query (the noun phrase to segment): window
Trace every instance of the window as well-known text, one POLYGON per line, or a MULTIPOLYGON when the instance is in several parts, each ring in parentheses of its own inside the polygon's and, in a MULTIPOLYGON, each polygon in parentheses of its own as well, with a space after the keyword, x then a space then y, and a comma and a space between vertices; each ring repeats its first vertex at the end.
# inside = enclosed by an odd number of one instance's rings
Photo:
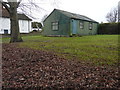
POLYGON ((84 27, 84 22, 82 21, 80 21, 80 28, 83 29, 84 27))
POLYGON ((93 24, 91 23, 89 23, 89 30, 92 30, 93 24))
POLYGON ((21 30, 24 31, 25 31, 25 24, 26 24, 24 20, 21 21, 22 24, 20 25, 22 25, 21 30))
POLYGON ((58 22, 52 22, 52 30, 58 30, 58 22))

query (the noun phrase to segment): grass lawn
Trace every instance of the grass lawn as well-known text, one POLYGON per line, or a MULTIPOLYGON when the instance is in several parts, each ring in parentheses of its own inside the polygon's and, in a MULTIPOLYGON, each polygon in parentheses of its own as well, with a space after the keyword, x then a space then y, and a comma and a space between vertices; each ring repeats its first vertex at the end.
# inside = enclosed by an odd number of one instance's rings
MULTIPOLYGON (((38 35, 31 36, 33 35, 29 36, 23 36, 23 38, 24 42, 20 43, 19 44, 20 47, 26 47, 35 49, 40 50, 48 51, 53 52, 60 56, 71 60, 71 59, 87 61, 93 63, 97 65, 101 65, 105 64, 110 65, 116 64, 118 61, 118 35, 95 35, 91 36, 73 37, 45 37, 38 35)), ((9 40, 9 38, 3 38, 3 43, 8 42, 9 40)))

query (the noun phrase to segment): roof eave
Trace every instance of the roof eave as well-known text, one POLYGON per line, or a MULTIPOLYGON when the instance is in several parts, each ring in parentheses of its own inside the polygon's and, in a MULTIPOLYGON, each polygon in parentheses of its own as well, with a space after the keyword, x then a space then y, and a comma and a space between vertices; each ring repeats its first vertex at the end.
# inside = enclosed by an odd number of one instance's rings
POLYGON ((80 20, 85 21, 91 22, 98 23, 97 21, 91 21, 93 20, 89 21, 91 20, 87 20, 76 18, 71 17, 70 19, 80 20))

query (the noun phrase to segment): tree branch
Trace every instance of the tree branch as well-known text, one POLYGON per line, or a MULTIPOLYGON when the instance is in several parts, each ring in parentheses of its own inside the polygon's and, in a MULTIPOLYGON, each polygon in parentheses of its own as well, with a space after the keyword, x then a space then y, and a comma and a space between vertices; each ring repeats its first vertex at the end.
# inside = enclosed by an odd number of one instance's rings
POLYGON ((17 4, 17 8, 18 8, 20 3, 21 3, 22 0, 19 0, 17 4))
POLYGON ((0 4, 1 2, 2 4, 6 9, 9 13, 10 11, 10 10, 7 4, 9 3, 5 2, 2 1, 2 3, 0 0, 0 4))
POLYGON ((117 8, 113 8, 107 15, 106 18, 108 22, 117 22, 117 20, 118 16, 117 18, 118 13, 118 9, 117 8))

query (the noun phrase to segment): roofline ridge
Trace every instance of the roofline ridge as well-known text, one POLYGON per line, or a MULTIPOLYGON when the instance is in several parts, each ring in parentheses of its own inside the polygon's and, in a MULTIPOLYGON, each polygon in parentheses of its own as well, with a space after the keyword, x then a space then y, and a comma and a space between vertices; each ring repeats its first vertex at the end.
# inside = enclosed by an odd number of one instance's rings
MULTIPOLYGON (((61 13, 64 12, 66 12, 64 13, 63 14, 71 18, 74 18, 74 16, 72 17, 68 16, 70 15, 64 14, 67 13, 71 14, 71 16, 74 15, 76 15, 86 18, 86 22, 87 21, 97 22, 98 24, 98 22, 84 15, 79 14, 67 11, 58 9, 56 9, 54 10, 61 11, 61 13), (87 20, 88 19, 90 20, 87 20)), ((76 17, 76 19, 81 19, 77 17, 76 17)), ((83 20, 85 20, 84 18, 83 20)))

